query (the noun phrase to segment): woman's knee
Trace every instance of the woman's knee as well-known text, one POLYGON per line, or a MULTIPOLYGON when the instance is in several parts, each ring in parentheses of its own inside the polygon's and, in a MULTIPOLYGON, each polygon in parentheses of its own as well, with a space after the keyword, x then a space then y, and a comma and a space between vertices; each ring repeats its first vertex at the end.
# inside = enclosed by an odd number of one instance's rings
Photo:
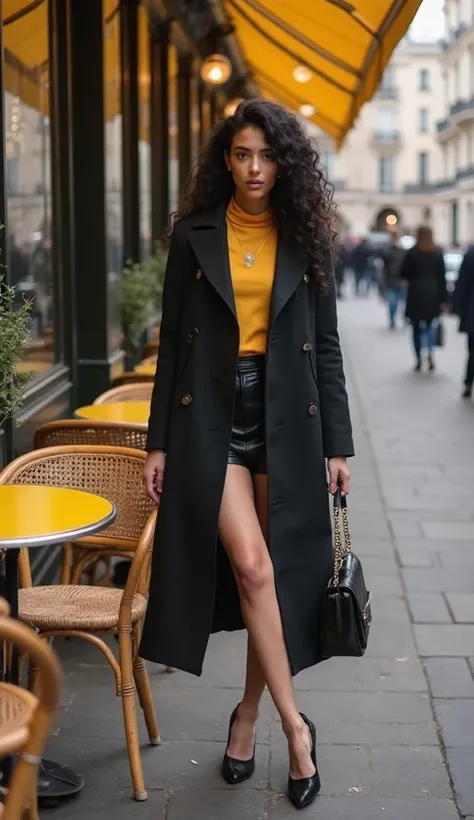
POLYGON ((238 584, 242 592, 248 600, 252 600, 274 583, 273 567, 269 556, 256 553, 250 552, 234 565, 236 575, 238 584))

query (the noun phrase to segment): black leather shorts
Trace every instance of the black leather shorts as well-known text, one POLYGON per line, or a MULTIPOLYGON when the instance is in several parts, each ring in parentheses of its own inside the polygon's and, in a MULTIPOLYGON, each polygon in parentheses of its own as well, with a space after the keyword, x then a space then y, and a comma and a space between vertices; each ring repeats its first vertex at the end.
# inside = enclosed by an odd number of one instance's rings
POLYGON ((228 463, 244 466, 253 474, 266 474, 265 429, 265 355, 239 357, 236 379, 235 392, 234 417, 228 459, 228 463))

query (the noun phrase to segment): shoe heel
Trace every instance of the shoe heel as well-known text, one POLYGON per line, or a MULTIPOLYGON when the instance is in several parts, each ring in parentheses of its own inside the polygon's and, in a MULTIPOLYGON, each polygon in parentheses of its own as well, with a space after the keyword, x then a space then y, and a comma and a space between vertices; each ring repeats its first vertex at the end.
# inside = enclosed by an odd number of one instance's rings
MULTIPOLYGON (((231 785, 236 785, 250 778, 253 774, 255 770, 255 745, 254 752, 251 759, 244 761, 232 758, 225 751, 221 767, 221 773, 224 780, 231 785)), ((232 729, 235 722, 240 704, 234 710, 230 719, 227 746, 228 749, 230 742, 232 729)))
POLYGON ((321 783, 318 771, 316 757, 316 730, 313 722, 306 717, 303 713, 300 713, 303 720, 309 729, 312 743, 311 754, 311 759, 315 768, 315 774, 311 777, 300 779, 293 779, 290 775, 288 779, 288 796, 293 805, 298 809, 302 809, 312 803, 321 789, 321 783))

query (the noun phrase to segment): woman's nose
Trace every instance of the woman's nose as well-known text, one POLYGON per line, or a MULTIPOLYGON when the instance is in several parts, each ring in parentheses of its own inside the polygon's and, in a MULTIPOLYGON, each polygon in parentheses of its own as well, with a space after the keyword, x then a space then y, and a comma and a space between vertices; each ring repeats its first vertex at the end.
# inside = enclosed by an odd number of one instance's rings
POLYGON ((252 159, 251 166, 251 171, 253 174, 257 174, 260 172, 259 161, 258 157, 256 157, 252 159))

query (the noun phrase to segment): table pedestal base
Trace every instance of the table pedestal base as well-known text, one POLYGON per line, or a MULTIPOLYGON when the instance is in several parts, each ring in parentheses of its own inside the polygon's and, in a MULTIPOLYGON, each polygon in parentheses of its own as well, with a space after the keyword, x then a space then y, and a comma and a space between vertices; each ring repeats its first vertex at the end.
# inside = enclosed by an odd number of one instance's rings
POLYGON ((39 802, 44 806, 52 805, 56 805, 59 800, 72 796, 82 790, 84 786, 84 779, 70 768, 47 759, 43 759, 39 768, 37 784, 37 794, 39 802))

